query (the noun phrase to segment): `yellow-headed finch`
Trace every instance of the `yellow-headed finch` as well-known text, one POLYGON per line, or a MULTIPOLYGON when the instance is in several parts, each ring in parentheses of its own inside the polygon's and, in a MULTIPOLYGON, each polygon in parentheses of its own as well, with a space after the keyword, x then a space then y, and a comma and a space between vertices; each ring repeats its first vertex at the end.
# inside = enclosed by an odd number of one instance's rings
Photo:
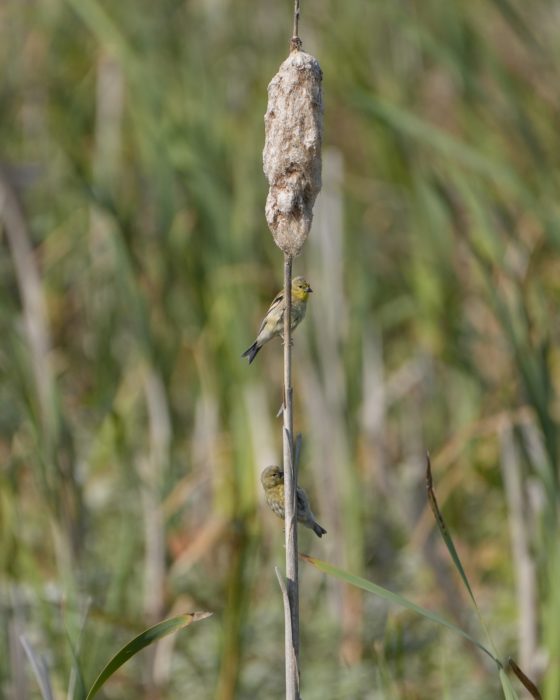
MULTIPOLYGON (((249 358, 249 364, 253 361, 262 346, 275 337, 283 334, 284 326, 284 312, 285 308, 284 293, 282 289, 277 295, 271 304, 261 324, 255 342, 241 355, 249 358)), ((291 296, 291 327, 293 331, 303 319, 305 315, 308 296, 312 291, 310 285, 303 277, 299 276, 292 279, 291 296)))
MULTIPOLYGON (((284 472, 279 466, 269 466, 261 473, 261 482, 263 486, 267 503, 273 512, 282 519, 285 519, 284 502, 284 472)), ((298 485, 296 498, 297 502, 297 519, 299 523, 313 530, 318 537, 326 534, 326 530, 319 525, 314 516, 311 510, 306 492, 298 485)))

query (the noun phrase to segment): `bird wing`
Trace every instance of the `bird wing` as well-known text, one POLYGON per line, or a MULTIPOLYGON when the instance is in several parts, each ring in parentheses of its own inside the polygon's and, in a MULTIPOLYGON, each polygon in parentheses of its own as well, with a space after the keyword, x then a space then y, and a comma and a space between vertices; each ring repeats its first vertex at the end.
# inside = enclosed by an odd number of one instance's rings
POLYGON ((307 498, 305 493, 301 487, 297 487, 296 497, 297 499, 297 507, 299 512, 304 512, 307 510, 308 506, 307 498))
POLYGON ((268 327, 271 321, 273 321, 273 325, 277 325, 276 324, 283 313, 283 304, 284 296, 283 292, 279 292, 271 304, 262 322, 258 332, 259 336, 263 330, 268 327))

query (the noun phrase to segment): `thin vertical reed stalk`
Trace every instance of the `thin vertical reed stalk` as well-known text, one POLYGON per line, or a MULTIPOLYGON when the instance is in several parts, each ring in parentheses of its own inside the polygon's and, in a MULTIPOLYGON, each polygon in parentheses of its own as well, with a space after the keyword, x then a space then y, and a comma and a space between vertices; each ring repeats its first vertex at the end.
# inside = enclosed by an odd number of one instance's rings
POLYGON ((518 631, 519 661, 523 669, 531 675, 535 674, 535 660, 537 656, 538 640, 538 624, 537 601, 538 595, 536 571, 531 549, 528 502, 523 475, 523 471, 512 425, 505 421, 499 433, 501 458, 500 462, 508 511, 512 560, 516 581, 518 608, 518 631))
POLYGON ((294 0, 294 12, 293 23, 292 42, 299 43, 301 42, 299 35, 299 29, 300 7, 300 0, 294 0))
POLYGON ((3 225, 12 257, 15 274, 22 302, 23 321, 29 349, 31 369, 35 382, 38 410, 44 435, 51 447, 58 429, 54 405, 54 381, 51 360, 51 343, 46 303, 40 275, 31 242, 31 237, 25 213, 7 173, 0 169, 0 226, 3 225))
POLYGON ((284 296, 285 302, 284 325, 284 400, 283 423, 283 455, 284 473, 286 569, 287 585, 287 599, 290 615, 285 615, 286 625, 290 624, 291 629, 285 628, 285 652, 286 696, 287 700, 299 700, 299 602, 298 579, 298 554, 296 508, 297 473, 293 447, 293 414, 292 410, 293 394, 291 379, 291 358, 292 352, 291 319, 292 256, 284 254, 284 296))

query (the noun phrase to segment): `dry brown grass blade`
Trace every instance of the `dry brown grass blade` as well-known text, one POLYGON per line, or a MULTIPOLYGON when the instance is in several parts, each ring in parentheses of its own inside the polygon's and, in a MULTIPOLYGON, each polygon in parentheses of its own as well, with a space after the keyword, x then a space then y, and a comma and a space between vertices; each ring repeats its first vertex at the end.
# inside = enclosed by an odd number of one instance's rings
POLYGON ((432 475, 430 455, 427 452, 426 459, 426 486, 429 504, 435 519, 443 534, 448 534, 447 528, 444 520, 441 514, 433 486, 433 479, 432 475))
POLYGON ((511 669, 519 680, 532 696, 536 700, 543 700, 540 692, 536 686, 525 674, 511 657, 508 660, 508 664, 511 669))
POLYGON ((468 593, 473 605, 481 627, 485 633, 494 656, 498 659, 498 653, 488 628, 485 623, 479 608, 467 576, 451 536, 439 508, 433 485, 430 457, 429 452, 426 455, 426 484, 428 499, 438 526, 442 538, 446 546, 453 563, 468 593))
MULTIPOLYGON (((534 416, 528 406, 522 406, 515 411, 501 411, 495 414, 473 422, 451 437, 431 460, 432 466, 438 474, 438 486, 439 502, 444 503, 452 492, 459 486, 463 478, 463 471, 454 464, 459 457, 461 452, 470 441, 479 438, 496 434, 506 419, 513 425, 525 425, 534 423, 534 416), (453 470, 449 469, 453 464, 453 470)), ((430 533, 433 526, 430 514, 430 508, 427 504, 419 519, 412 538, 411 545, 413 549, 420 549, 424 544, 430 533)))

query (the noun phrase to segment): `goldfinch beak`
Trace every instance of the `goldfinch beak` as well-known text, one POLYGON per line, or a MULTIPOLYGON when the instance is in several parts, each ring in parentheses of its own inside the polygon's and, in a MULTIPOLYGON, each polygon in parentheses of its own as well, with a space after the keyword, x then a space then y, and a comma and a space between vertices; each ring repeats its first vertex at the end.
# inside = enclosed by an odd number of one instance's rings
POLYGON ((307 290, 308 293, 312 293, 313 291, 309 286, 307 290))

